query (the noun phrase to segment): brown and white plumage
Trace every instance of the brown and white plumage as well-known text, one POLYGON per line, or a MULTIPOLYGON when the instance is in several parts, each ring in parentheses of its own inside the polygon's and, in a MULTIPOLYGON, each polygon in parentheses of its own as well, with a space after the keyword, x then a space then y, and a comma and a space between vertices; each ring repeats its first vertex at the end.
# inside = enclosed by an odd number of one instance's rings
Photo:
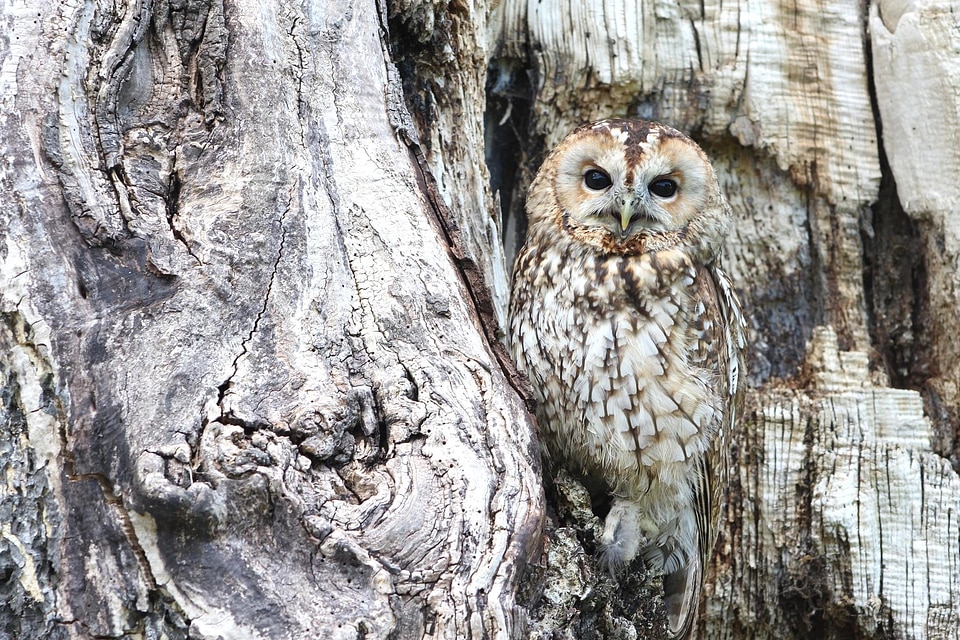
POLYGON ((710 163, 695 143, 671 127, 635 120, 606 120, 577 128, 550 153, 531 186, 527 203, 528 237, 516 260, 510 308, 511 349, 520 367, 528 374, 537 399, 541 437, 549 464, 564 466, 591 484, 602 483, 612 498, 601 541, 604 560, 614 569, 631 561, 638 554, 665 573, 664 586, 671 634, 687 638, 696 619, 704 569, 715 539, 720 501, 726 475, 725 456, 728 438, 738 416, 744 358, 744 329, 738 301, 717 260, 730 213, 710 163))

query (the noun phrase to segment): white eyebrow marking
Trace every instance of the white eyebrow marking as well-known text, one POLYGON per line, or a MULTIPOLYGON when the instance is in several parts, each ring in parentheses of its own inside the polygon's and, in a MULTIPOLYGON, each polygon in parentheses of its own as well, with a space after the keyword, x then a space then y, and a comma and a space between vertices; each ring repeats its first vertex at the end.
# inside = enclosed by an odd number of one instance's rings
POLYGON ((658 144, 660 136, 660 131, 657 129, 651 129, 648 134, 644 142, 641 142, 639 146, 643 149, 645 153, 652 153, 658 144))
POLYGON ((611 136, 615 139, 622 144, 625 144, 628 137, 629 137, 629 133, 619 128, 611 128, 609 131, 611 136))

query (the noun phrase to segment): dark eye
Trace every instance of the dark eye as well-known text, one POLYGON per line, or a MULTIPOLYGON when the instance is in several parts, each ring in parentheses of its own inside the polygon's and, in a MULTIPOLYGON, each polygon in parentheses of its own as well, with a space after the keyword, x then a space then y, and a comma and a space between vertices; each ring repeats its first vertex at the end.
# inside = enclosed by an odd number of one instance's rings
POLYGON ((656 196, 663 198, 670 198, 676 193, 678 186, 674 180, 668 179, 658 179, 649 184, 648 188, 649 192, 656 196))
POLYGON ((591 190, 602 190, 611 186, 612 182, 608 174, 596 169, 590 169, 584 175, 584 184, 591 190))

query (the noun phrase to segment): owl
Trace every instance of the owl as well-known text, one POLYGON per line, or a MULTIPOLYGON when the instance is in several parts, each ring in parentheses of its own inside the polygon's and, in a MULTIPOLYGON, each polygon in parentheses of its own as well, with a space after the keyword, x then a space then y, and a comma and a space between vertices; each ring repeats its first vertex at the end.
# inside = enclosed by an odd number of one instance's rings
POLYGON ((533 387, 547 468, 564 467, 583 480, 586 487, 610 497, 600 542, 600 559, 614 572, 641 554, 646 564, 662 571, 670 634, 677 638, 689 638, 696 620, 705 569, 714 544, 726 474, 726 449, 742 403, 745 332, 739 301, 718 260, 731 214, 708 158, 692 140, 668 126, 632 119, 608 119, 574 129, 546 158, 530 188, 527 203, 528 227, 526 241, 516 258, 509 314, 511 352, 533 387))

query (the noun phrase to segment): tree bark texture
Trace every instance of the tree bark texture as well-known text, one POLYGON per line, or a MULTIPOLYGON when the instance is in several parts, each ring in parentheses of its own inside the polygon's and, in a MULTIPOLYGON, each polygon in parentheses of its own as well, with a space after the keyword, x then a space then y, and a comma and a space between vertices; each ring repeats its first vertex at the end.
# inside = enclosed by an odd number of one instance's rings
MULTIPOLYGON (((504 2, 489 108, 520 116, 520 140, 535 140, 528 167, 579 121, 624 114, 665 121, 693 135, 711 155, 736 217, 723 260, 741 293, 751 332, 749 412, 732 453, 736 467, 701 627, 703 638, 957 638, 960 633, 960 480, 958 472, 957 250, 957 154, 960 65, 957 3, 696 3, 644 2, 565 3, 504 2)), ((519 218, 529 172, 519 176, 509 214, 519 218)))
POLYGON ((658 119, 692 134, 711 155, 736 218, 723 259, 741 294, 751 330, 750 408, 732 453, 736 466, 702 619, 702 638, 960 638, 960 354, 958 350, 960 67, 960 6, 952 3, 708 2, 349 2, 265 0, 6 0, 0 3, 0 189, 0 462, 5 480, 0 496, 0 638, 283 638, 659 638, 655 578, 641 575, 614 582, 595 570, 590 539, 599 523, 575 479, 546 479, 551 507, 546 511, 534 430, 519 382, 496 341, 507 299, 510 261, 522 236, 524 191, 545 152, 577 123, 614 114, 658 119))
POLYGON ((400 83, 386 50, 386 12, 372 2, 57 2, 4 3, 4 22, 15 27, 3 53, 4 184, 2 314, 5 490, 2 548, 9 599, 0 628, 7 637, 377 638, 510 636, 518 622, 514 599, 523 563, 535 555, 543 513, 537 453, 526 408, 498 364, 436 218, 437 199, 405 129, 400 83))

